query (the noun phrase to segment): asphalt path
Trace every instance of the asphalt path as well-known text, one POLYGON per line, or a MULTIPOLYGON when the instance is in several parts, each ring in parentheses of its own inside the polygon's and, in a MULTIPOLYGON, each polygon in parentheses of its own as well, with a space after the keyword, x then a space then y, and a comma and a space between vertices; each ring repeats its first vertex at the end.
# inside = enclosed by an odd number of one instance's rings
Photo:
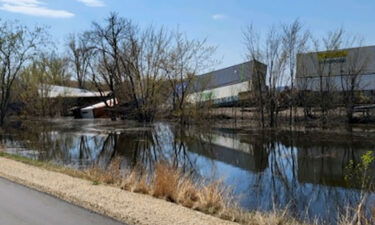
POLYGON ((0 225, 124 225, 124 224, 107 217, 95 213, 80 207, 68 203, 46 194, 39 192, 18 184, 14 183, 0 177, 0 225))

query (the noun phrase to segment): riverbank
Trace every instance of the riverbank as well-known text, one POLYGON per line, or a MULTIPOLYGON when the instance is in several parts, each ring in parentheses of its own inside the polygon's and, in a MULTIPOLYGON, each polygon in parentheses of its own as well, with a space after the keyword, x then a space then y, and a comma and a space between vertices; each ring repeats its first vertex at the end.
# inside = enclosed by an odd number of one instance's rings
MULTIPOLYGON (((257 225, 310 225, 321 224, 317 222, 311 223, 307 223, 296 220, 289 216, 287 208, 283 211, 265 213, 259 212, 247 212, 237 209, 237 218, 226 218, 226 221, 216 217, 169 202, 146 195, 124 190, 114 185, 110 185, 112 182, 101 184, 102 181, 92 180, 96 177, 83 172, 39 161, 32 160, 22 157, 1 152, 0 147, 0 176, 14 182, 51 195, 73 204, 90 210, 128 224, 140 225, 155 224, 161 225, 168 224, 203 224, 232 225, 236 224, 257 225), (228 221, 240 219, 239 223, 228 221)), ((353 224, 353 218, 343 215, 338 224, 343 225, 353 224)), ((371 224, 371 222, 363 218, 363 224, 371 224)))
MULTIPOLYGON (((267 127, 261 128, 258 120, 253 117, 246 116, 242 117, 237 116, 241 113, 234 113, 230 114, 232 110, 228 109, 222 113, 219 110, 212 118, 193 121, 186 125, 182 125, 175 119, 161 119, 154 122, 157 123, 166 123, 173 124, 182 129, 193 126, 213 129, 214 128, 222 129, 222 128, 238 130, 244 133, 250 133, 254 131, 276 132, 283 131, 326 134, 338 135, 351 135, 366 136, 367 138, 371 138, 375 137, 375 123, 347 123, 341 120, 335 120, 333 119, 323 126, 319 120, 303 121, 301 119, 295 122, 291 127, 286 117, 275 127, 267 127)), ((4 130, 0 129, 0 133, 9 132, 13 130, 23 129, 27 129, 34 126, 34 123, 42 123, 48 125, 52 125, 61 129, 67 129, 81 131, 83 125, 89 131, 95 131, 108 132, 108 130, 116 131, 123 130, 127 130, 130 128, 142 126, 151 127, 153 123, 144 124, 133 120, 122 120, 112 121, 109 119, 97 119, 93 120, 87 119, 75 119, 71 117, 46 118, 32 117, 25 119, 26 118, 13 117, 8 123, 4 130), (87 127, 87 121, 92 121, 93 123, 92 128, 91 126, 87 127)), ((238 112, 241 109, 235 108, 238 112)))
MULTIPOLYGON (((314 109, 314 116, 307 118, 304 117, 304 113, 302 108, 298 108, 294 113, 293 125, 290 124, 290 114, 289 109, 282 110, 278 114, 278 119, 273 128, 269 126, 269 120, 265 118, 265 127, 261 130, 282 130, 305 131, 313 131, 333 133, 363 132, 370 133, 375 133, 375 121, 373 116, 373 112, 366 116, 362 113, 358 112, 354 114, 354 120, 350 123, 348 122, 346 117, 345 110, 341 108, 336 110, 329 115, 324 123, 320 118, 320 109, 314 109)), ((229 107, 227 108, 215 108, 211 109, 204 119, 200 118, 191 121, 191 123, 199 125, 201 124, 213 126, 229 126, 249 130, 255 129, 259 130, 261 128, 260 119, 256 108, 250 107, 251 108, 229 107)))
POLYGON ((171 203, 145 195, 130 192, 106 185, 96 184, 87 180, 73 177, 68 175, 29 165, 9 159, 0 156, 0 176, 9 180, 57 197, 71 203, 130 224, 138 225, 163 224, 167 225, 172 224, 210 224, 214 225, 218 224, 229 225, 234 223, 214 217, 171 203))
MULTIPOLYGON (((287 210, 283 211, 267 213, 257 212, 246 212, 238 208, 225 208, 225 214, 219 214, 211 210, 219 204, 225 203, 218 191, 209 186, 204 187, 202 193, 197 190, 193 190, 192 183, 184 188, 192 194, 196 193, 202 197, 208 205, 204 205, 205 209, 195 208, 191 206, 187 206, 182 203, 175 200, 171 204, 170 194, 178 192, 164 187, 171 187, 168 181, 165 178, 160 190, 166 195, 163 201, 150 192, 151 186, 145 186, 144 180, 134 181, 133 176, 125 181, 132 181, 125 184, 129 189, 122 186, 114 180, 118 176, 110 172, 100 171, 96 168, 85 171, 81 171, 51 164, 1 152, 0 147, 0 176, 9 180, 51 195, 71 203, 128 224, 140 225, 155 224, 161 225, 166 224, 179 224, 232 225, 236 224, 257 225, 275 224, 286 225, 305 225, 287 215, 287 210), (211 200, 216 198, 217 202, 211 200), (224 220, 218 217, 226 218, 224 220), (205 211, 203 213, 198 210, 205 211), (238 223, 231 221, 238 221, 238 223)), ((173 176, 170 171, 163 171, 167 173, 164 177, 173 176)))
MULTIPOLYGON (((299 132, 265 132, 239 130, 228 128, 213 128, 192 126, 188 128, 162 122, 145 125, 124 121, 59 119, 61 120, 50 120, 26 121, 19 124, 20 128, 3 133, 2 143, 6 146, 5 152, 12 154, 11 158, 41 168, 90 181, 93 185, 104 184, 131 192, 135 192, 162 199, 204 213, 229 220, 234 220, 232 215, 236 214, 242 220, 234 219, 242 224, 265 224, 254 220, 270 221, 270 217, 274 216, 284 224, 299 224, 292 222, 286 222, 291 217, 285 217, 282 212, 261 213, 257 211, 259 205, 270 205, 269 210, 275 209, 284 211, 301 221, 325 221, 329 224, 335 224, 339 214, 345 213, 338 203, 330 203, 338 199, 327 196, 317 198, 314 204, 319 205, 319 210, 315 207, 306 215, 304 203, 317 193, 329 190, 345 193, 341 206, 355 208, 357 203, 348 204, 345 200, 352 196, 359 196, 359 191, 350 189, 345 180, 345 171, 339 170, 351 160, 357 162, 364 153, 373 148, 371 138, 344 136, 299 132), (215 181, 218 180, 232 191, 236 203, 248 212, 232 210, 227 218, 223 212, 229 207, 222 207, 221 194, 217 195, 215 181), (293 196, 284 200, 286 204, 273 207, 274 200, 270 196, 280 197, 285 194, 293 196), (269 192, 270 183, 284 178, 286 183, 276 183, 273 191, 269 192), (311 184, 317 189, 308 196, 303 195, 311 184), (164 169, 159 164, 166 164, 170 173, 158 172, 164 169), (336 211, 325 214, 321 209, 331 208, 336 211), (260 201, 255 207, 247 207, 249 202, 260 201), (287 203, 295 201, 300 206, 296 208, 287 203), (288 190, 289 184, 296 185, 296 190, 288 190), (277 173, 273 173, 271 168, 279 168, 277 173), (327 173, 322 168, 333 168, 327 173), (155 174, 161 174, 160 179, 155 179, 155 174), (349 158, 341 156, 344 154, 354 156, 349 158), (334 178, 335 183, 330 183, 330 177, 334 178), (175 170, 181 170, 182 174, 176 174, 175 170), (288 177, 291 170, 295 176, 288 177), (298 165, 298 169, 287 165, 298 165), (290 145, 296 150, 289 151, 290 145), (348 151, 345 146, 352 146, 348 151), (339 188, 334 187, 339 182, 339 188)), ((368 204, 369 211, 373 204, 368 204)))

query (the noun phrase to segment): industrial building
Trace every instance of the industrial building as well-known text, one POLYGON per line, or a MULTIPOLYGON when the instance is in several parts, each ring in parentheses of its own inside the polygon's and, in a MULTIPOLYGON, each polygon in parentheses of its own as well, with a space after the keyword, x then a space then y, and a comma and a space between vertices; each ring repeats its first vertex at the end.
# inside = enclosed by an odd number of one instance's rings
POLYGON ((373 92, 375 89, 375 46, 369 46, 363 47, 343 49, 333 51, 315 52, 300 54, 297 55, 297 63, 296 84, 297 90, 322 91, 343 91, 352 90, 352 88, 357 91, 369 91, 373 92))
POLYGON ((106 96, 107 95, 111 93, 109 92, 105 92, 103 93, 91 91, 84 89, 68 87, 64 86, 52 85, 42 85, 39 89, 39 94, 48 98, 93 98, 102 97, 102 95, 106 96))
POLYGON ((244 63, 236 65, 223 69, 197 76, 193 86, 192 94, 189 95, 189 101, 193 103, 211 101, 217 105, 222 105, 233 104, 239 101, 240 97, 240 93, 244 93, 252 91, 257 87, 265 87, 265 78, 267 66, 257 61, 249 61, 244 63))
POLYGON ((61 101, 63 106, 60 113, 63 115, 72 115, 76 118, 94 118, 109 117, 108 113, 106 112, 106 108, 111 107, 117 103, 117 99, 114 99, 110 97, 111 92, 96 92, 84 89, 61 86, 53 85, 42 85, 39 89, 39 95, 52 100, 57 99, 61 101))

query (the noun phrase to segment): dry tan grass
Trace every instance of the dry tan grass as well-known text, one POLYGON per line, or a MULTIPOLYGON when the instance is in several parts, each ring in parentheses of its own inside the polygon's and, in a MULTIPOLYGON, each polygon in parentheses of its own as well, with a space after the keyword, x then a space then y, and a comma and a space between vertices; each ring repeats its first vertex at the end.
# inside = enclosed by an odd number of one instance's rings
POLYGON ((230 199, 225 192, 226 190, 221 181, 215 181, 217 182, 210 183, 206 186, 203 186, 198 193, 200 202, 199 206, 197 209, 204 212, 211 214, 215 214, 219 213, 227 207, 231 205, 233 203, 229 202, 229 198, 230 199))
POLYGON ((83 171, 83 172, 88 178, 94 182, 109 184, 114 185, 119 185, 121 181, 122 175, 121 177, 121 172, 120 167, 121 161, 118 157, 111 162, 111 163, 106 169, 102 169, 94 166, 88 169, 83 171))
POLYGON ((152 195, 158 198, 162 198, 172 202, 177 202, 178 193, 180 190, 180 183, 182 178, 181 173, 179 170, 174 168, 166 163, 158 163, 155 167, 152 183, 153 191, 152 195))
POLYGON ((177 168, 171 166, 166 163, 157 164, 151 181, 152 193, 154 197, 160 198, 183 205, 183 206, 197 210, 213 215, 218 215, 227 209, 232 203, 229 197, 229 190, 225 187, 221 181, 210 182, 203 180, 194 180, 182 172, 177 168))
POLYGON ((194 209, 197 209, 197 204, 200 200, 200 196, 201 197, 197 191, 198 187, 196 183, 194 183, 191 179, 183 178, 179 186, 178 199, 178 203, 186 207, 194 209))
POLYGON ((151 192, 151 190, 148 182, 147 181, 147 175, 141 173, 135 170, 132 170, 131 172, 124 176, 124 177, 122 181, 122 188, 126 190, 138 193, 146 194, 150 194, 151 192))
MULTIPOLYGON (((290 216, 287 209, 283 210, 264 213, 260 212, 249 212, 237 206, 230 189, 224 185, 222 181, 217 181, 197 180, 185 174, 179 169, 172 166, 165 162, 158 163, 152 173, 145 173, 136 169, 121 175, 119 171, 119 161, 116 160, 105 170, 94 168, 84 171, 83 177, 87 177, 92 180, 107 184, 119 186, 124 190, 151 195, 157 198, 163 199, 196 210, 244 225, 317 225, 321 223, 317 222, 304 223, 290 216)), ((372 213, 372 218, 368 219, 363 216, 355 213, 354 217, 348 212, 340 216, 339 225, 370 225, 374 224, 375 218, 375 207, 372 213)))
POLYGON ((339 225, 374 225, 375 223, 375 206, 371 208, 369 216, 366 216, 363 208, 361 208, 361 204, 360 204, 355 208, 352 209, 348 207, 344 214, 340 214, 339 225))
POLYGON ((166 162, 158 163, 152 173, 147 173, 136 169, 126 172, 122 176, 119 171, 119 163, 116 159, 106 170, 94 167, 84 171, 86 177, 93 181, 106 184, 118 186, 125 190, 145 194, 149 194, 157 198, 163 199, 196 210, 209 214, 218 216, 232 214, 224 217, 234 219, 233 213, 234 209, 229 210, 232 204, 229 189, 225 187, 221 181, 210 182, 202 180, 195 180, 185 174, 179 169, 173 167, 166 162))
MULTIPOLYGON (((0 157, 8 158, 31 165, 49 170, 92 181, 95 185, 101 183, 119 187, 127 191, 151 195, 155 197, 167 200, 186 207, 219 217, 223 219, 236 222, 243 225, 311 225, 320 224, 317 222, 308 224, 297 220, 288 214, 288 210, 268 212, 267 213, 246 211, 236 205, 230 190, 220 181, 209 181, 193 179, 185 174, 180 170, 171 166, 166 162, 157 164, 154 171, 150 173, 136 169, 122 173, 120 169, 120 160, 116 159, 105 169, 95 167, 82 171, 67 168, 28 159, 22 157, 9 155, 5 153, 0 153, 0 157)), ((353 218, 353 213, 348 212, 340 217, 339 225, 370 225, 375 224, 375 206, 372 210, 372 218, 366 218, 357 212, 353 218)), ((361 210, 353 209, 356 212, 361 210)))

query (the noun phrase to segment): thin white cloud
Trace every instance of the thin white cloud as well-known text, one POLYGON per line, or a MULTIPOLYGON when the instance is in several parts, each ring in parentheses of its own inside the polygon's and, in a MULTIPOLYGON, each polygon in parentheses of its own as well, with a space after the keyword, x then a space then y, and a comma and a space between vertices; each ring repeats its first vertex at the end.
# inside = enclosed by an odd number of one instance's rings
POLYGON ((74 16, 74 14, 70 12, 63 10, 59 10, 51 9, 45 6, 45 3, 39 0, 0 0, 0 10, 2 10, 15 13, 19 13, 34 16, 44 17, 55 18, 70 18, 74 16))
POLYGON ((212 19, 215 20, 223 20, 227 18, 227 16, 223 14, 214 14, 213 16, 212 14, 212 19))
POLYGON ((27 6, 34 5, 43 4, 38 0, 0 0, 0 2, 11 4, 12 4, 23 6, 27 6))
POLYGON ((99 0, 78 0, 76 1, 81 2, 87 6, 92 7, 104 7, 105 5, 105 3, 103 1, 99 0))

